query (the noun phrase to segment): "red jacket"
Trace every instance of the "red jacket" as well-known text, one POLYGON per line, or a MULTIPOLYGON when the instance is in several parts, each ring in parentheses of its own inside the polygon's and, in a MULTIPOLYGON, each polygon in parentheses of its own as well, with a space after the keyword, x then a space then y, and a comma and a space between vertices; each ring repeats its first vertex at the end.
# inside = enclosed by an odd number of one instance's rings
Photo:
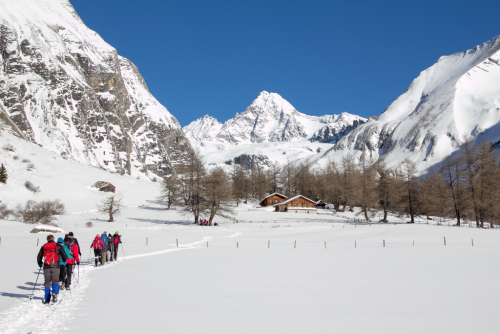
POLYGON ((74 258, 73 259, 69 259, 65 262, 68 264, 75 264, 75 262, 80 262, 79 257, 78 250, 79 250, 77 245, 74 243, 71 244, 71 249, 74 255, 73 254, 74 258))
POLYGON ((105 247, 102 241, 99 237, 96 237, 92 243, 90 247, 90 248, 99 249, 103 249, 105 247))

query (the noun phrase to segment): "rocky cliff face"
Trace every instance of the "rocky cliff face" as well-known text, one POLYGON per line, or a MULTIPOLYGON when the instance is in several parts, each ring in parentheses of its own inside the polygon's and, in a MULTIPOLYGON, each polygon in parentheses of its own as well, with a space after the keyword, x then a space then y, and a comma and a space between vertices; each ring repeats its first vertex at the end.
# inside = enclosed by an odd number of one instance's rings
POLYGON ((66 157, 116 172, 138 175, 147 175, 151 173, 158 175, 170 174, 173 167, 192 149, 178 122, 151 94, 136 67, 128 60, 118 55, 115 49, 103 41, 97 34, 86 27, 68 0, 0 0, 0 105, 5 111, 5 115, 14 123, 27 139, 66 157))

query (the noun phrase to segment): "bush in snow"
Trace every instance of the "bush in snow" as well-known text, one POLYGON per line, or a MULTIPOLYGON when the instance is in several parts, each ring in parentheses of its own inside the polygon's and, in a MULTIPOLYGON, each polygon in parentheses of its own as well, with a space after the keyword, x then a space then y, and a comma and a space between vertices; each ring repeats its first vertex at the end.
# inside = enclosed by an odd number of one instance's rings
POLYGON ((9 215, 11 215, 13 213, 12 210, 8 209, 6 205, 1 203, 0 204, 0 219, 7 219, 9 215))
POLYGON ((18 154, 17 156, 16 154, 13 158, 14 160, 18 160, 19 158, 18 154))
POLYGON ((8 151, 15 152, 15 147, 11 144, 8 143, 4 145, 3 148, 4 150, 8 151))
POLYGON ((29 163, 27 166, 27 170, 30 171, 32 171, 35 167, 33 163, 29 163))
POLYGON ((25 163, 29 163, 32 162, 28 159, 22 159, 22 162, 25 163))
POLYGON ((92 222, 88 222, 85 224, 87 228, 93 227, 93 223, 92 222))
POLYGON ((53 201, 47 200, 39 203, 35 201, 31 200, 27 201, 24 207, 22 205, 18 205, 15 210, 14 214, 18 219, 28 223, 35 224, 33 223, 49 224, 55 219, 54 215, 61 215, 65 213, 65 207, 63 203, 61 203, 59 199, 53 201))
POLYGON ((24 185, 25 185, 26 189, 30 190, 31 191, 36 194, 38 192, 40 192, 40 188, 36 186, 32 183, 30 181, 26 181, 24 185))

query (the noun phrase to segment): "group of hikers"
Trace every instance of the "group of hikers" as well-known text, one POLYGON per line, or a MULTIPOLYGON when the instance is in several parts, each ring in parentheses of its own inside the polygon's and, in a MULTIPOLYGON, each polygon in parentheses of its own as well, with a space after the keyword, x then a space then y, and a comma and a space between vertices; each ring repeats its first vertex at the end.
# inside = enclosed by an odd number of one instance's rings
POLYGON ((117 257, 118 250, 119 244, 123 242, 121 242, 121 236, 117 230, 114 235, 108 234, 105 230, 102 235, 96 235, 92 243, 90 248, 94 249, 95 266, 104 265, 108 262, 116 261, 117 257))
MULTIPOLYGON (((64 238, 58 238, 56 243, 53 235, 47 235, 47 242, 41 248, 38 254, 37 259, 38 265, 41 270, 43 266, 45 293, 43 303, 49 304, 51 300, 55 303, 60 290, 70 290, 75 265, 80 265, 81 251, 78 241, 74 236, 73 232, 69 232, 64 238)), ((94 249, 95 261, 95 266, 106 264, 106 260, 109 261, 117 260, 118 247, 121 242, 121 236, 118 231, 113 235, 104 232, 101 236, 97 235, 90 247, 94 249)))
MULTIPOLYGON (((197 224, 200 226, 209 226, 209 222, 208 221, 204 219, 200 219, 199 223, 197 224)), ((215 222, 214 221, 213 226, 217 226, 219 225, 215 222)))

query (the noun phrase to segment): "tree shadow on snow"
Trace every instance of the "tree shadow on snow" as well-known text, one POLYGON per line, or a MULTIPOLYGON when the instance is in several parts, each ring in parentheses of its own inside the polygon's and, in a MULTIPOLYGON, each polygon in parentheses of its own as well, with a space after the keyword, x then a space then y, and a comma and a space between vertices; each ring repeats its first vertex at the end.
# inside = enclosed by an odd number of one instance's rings
POLYGON ((129 218, 127 219, 135 220, 141 222, 151 223, 158 224, 167 224, 186 225, 193 225, 193 222, 191 221, 173 221, 156 219, 152 219, 136 218, 129 218))
MULTIPOLYGON (((17 294, 4 292, 0 292, 0 296, 14 298, 21 298, 25 299, 30 297, 31 294, 17 294)), ((40 297, 33 297, 33 299, 43 299, 40 297)))

